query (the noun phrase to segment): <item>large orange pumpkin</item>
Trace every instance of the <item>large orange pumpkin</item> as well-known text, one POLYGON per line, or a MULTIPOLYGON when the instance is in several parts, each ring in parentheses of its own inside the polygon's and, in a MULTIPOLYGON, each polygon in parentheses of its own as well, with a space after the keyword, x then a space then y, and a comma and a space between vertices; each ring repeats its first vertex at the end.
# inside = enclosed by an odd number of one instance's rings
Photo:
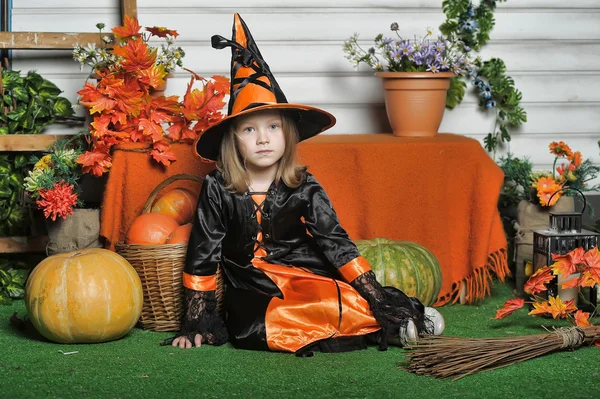
POLYGON ((151 209, 151 212, 168 216, 174 219, 180 225, 190 223, 195 213, 198 199, 193 192, 183 188, 178 188, 169 191, 155 202, 151 209))
POLYGON ((189 242, 189 240, 192 228, 192 223, 187 223, 187 224, 177 227, 171 234, 167 240, 167 244, 185 243, 189 242))
POLYGON ((28 315, 37 331, 49 340, 60 343, 91 343, 104 342, 117 339, 125 335, 133 328, 141 315, 143 300, 143 293, 140 279, 132 266, 121 256, 111 251, 99 248, 93 248, 50 256, 36 266, 27 280, 25 291, 25 299, 28 315))
POLYGON ((165 244, 170 235, 179 225, 175 220, 165 215, 154 213, 147 213, 139 216, 134 220, 126 235, 126 244, 165 244))

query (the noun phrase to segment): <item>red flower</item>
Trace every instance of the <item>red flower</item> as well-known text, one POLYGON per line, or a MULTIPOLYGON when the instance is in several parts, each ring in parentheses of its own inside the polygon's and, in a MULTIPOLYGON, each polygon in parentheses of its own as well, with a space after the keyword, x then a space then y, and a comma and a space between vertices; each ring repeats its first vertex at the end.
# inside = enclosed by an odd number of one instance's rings
POLYGON ((76 204, 78 199, 77 194, 73 193, 73 185, 68 184, 64 180, 59 183, 56 183, 53 188, 39 191, 39 193, 42 199, 36 201, 38 208, 43 210, 44 216, 55 221, 57 217, 61 217, 65 220, 68 215, 73 214, 73 208, 76 204))
POLYGON ((146 31, 150 32, 153 35, 159 37, 167 37, 167 35, 171 35, 175 38, 179 35, 176 30, 172 30, 165 28, 167 27, 161 27, 156 26, 152 27, 146 27, 146 31))

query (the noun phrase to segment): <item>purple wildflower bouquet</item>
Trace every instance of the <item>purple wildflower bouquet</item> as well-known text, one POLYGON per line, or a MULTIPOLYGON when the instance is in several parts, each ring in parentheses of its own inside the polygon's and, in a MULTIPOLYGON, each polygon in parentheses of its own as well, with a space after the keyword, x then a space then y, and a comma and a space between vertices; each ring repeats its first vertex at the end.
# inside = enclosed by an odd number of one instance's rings
POLYGON ((358 69, 361 63, 365 63, 378 72, 388 71, 393 72, 453 72, 457 75, 470 73, 473 68, 469 47, 464 44, 455 34, 448 37, 441 35, 433 39, 433 33, 429 28, 426 37, 410 39, 403 38, 398 32, 398 23, 393 22, 390 28, 396 37, 385 37, 380 33, 375 39, 375 45, 365 50, 359 45, 357 32, 344 44, 344 51, 348 60, 358 69))

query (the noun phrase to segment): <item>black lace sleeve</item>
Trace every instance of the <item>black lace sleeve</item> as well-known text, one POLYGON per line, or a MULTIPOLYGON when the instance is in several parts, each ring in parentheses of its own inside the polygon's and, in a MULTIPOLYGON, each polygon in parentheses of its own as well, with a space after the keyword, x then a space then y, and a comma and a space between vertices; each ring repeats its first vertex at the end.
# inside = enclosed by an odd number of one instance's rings
POLYGON ((362 297, 366 299, 375 318, 382 328, 380 347, 381 351, 387 349, 388 342, 388 338, 398 336, 400 328, 405 328, 409 320, 413 320, 419 332, 426 332, 423 304, 416 298, 409 297, 400 290, 393 287, 382 287, 372 270, 359 276, 350 283, 353 288, 357 290, 362 297))
POLYGON ((180 336, 186 336, 193 344, 196 333, 202 335, 202 344, 218 345, 222 345, 226 343, 228 339, 228 334, 223 320, 219 314, 217 308, 217 301, 215 291, 196 291, 188 288, 184 288, 184 317, 182 323, 181 332, 175 337, 164 340, 163 345, 170 345, 174 339, 180 336))

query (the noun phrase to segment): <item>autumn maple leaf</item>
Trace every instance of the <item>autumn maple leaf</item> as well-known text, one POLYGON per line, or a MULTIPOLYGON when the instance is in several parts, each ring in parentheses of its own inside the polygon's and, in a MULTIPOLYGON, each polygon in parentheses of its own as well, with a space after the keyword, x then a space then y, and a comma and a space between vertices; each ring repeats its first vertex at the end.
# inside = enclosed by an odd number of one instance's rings
POLYGON ((146 31, 150 32, 152 34, 151 35, 163 38, 168 36, 169 35, 173 36, 175 38, 179 35, 176 30, 172 30, 165 28, 167 27, 161 27, 155 26, 153 27, 146 27, 146 31))
POLYGON ((514 298, 509 300, 505 302, 502 308, 498 310, 494 319, 497 320, 502 319, 511 314, 515 311, 522 308, 526 302, 522 299, 518 298, 514 298))
POLYGON ((141 82, 150 86, 156 88, 165 83, 164 77, 168 74, 165 70, 165 66, 161 64, 159 65, 153 65, 150 68, 142 70, 139 74, 141 82))
POLYGON ((124 23, 123 26, 116 27, 112 29, 113 33, 118 40, 128 40, 128 39, 141 37, 141 33, 139 32, 141 28, 139 24, 137 19, 129 16, 125 15, 124 23))
POLYGON ((109 111, 113 109, 117 105, 116 101, 110 98, 100 94, 100 97, 98 97, 94 100, 86 101, 79 100, 81 104, 92 108, 88 109, 90 114, 99 113, 105 111, 109 111))
POLYGON ((599 269, 600 271, 600 252, 598 249, 598 247, 594 247, 585 253, 583 262, 585 263, 586 267, 599 269))
POLYGON ((165 129, 167 130, 167 136, 174 141, 179 141, 181 137, 181 132, 185 125, 186 127, 186 122, 182 121, 184 122, 179 122, 172 124, 169 128, 165 129))
POLYGON ((148 119, 144 118, 140 118, 139 124, 138 125, 138 129, 143 132, 144 135, 151 137, 152 141, 155 142, 161 140, 163 135, 163 129, 161 125, 155 123, 148 119))
POLYGON ((102 115, 94 116, 94 120, 91 124, 95 131, 94 136, 101 137, 110 133, 108 127, 111 123, 110 116, 106 114, 100 114, 102 115))
POLYGON ((217 92, 226 94, 230 94, 230 81, 227 77, 220 75, 215 75, 211 77, 214 81, 214 88, 217 92))
POLYGON ((532 315, 541 315, 551 313, 551 309, 549 303, 546 301, 542 302, 534 302, 533 305, 534 309, 527 314, 532 315))
POLYGON ((149 119, 153 122, 159 124, 160 124, 172 121, 172 116, 165 112, 154 109, 153 109, 151 110, 150 111, 150 115, 149 119))
POLYGON ((154 149, 150 151, 151 156, 158 162, 164 164, 165 166, 169 166, 171 162, 176 160, 176 159, 175 155, 171 152, 170 151, 164 152, 159 151, 155 149, 154 149))
POLYGON ((590 326, 589 319, 590 313, 581 311, 582 310, 577 310, 577 312, 575 312, 574 317, 576 324, 579 327, 583 327, 590 326))
POLYGON ((550 266, 554 275, 561 275, 562 278, 565 279, 567 278, 577 271, 577 264, 573 263, 569 256, 562 256, 550 266))
POLYGON ((155 61, 156 61, 157 49, 152 49, 145 43, 140 40, 132 40, 123 45, 113 47, 112 53, 123 58, 121 64, 124 70, 130 72, 137 73, 142 70, 151 68, 155 61))
POLYGON ((186 126, 182 129, 181 134, 181 140, 189 140, 193 141, 197 138, 197 134, 195 130, 191 129, 187 126, 186 126))
POLYGON ((92 102, 103 96, 103 95, 98 89, 96 86, 89 82, 86 82, 83 89, 82 89, 77 92, 80 96, 80 101, 92 102))
POLYGON ((78 157, 77 162, 82 165, 82 169, 83 173, 91 173, 96 176, 102 176, 102 174, 108 171, 112 165, 110 155, 104 152, 98 152, 94 151, 92 152, 88 151, 78 157))
POLYGON ((524 292, 534 295, 547 290, 545 284, 551 281, 555 278, 551 273, 551 269, 549 266, 545 266, 542 268, 537 270, 527 281, 524 286, 524 292))
POLYGON ((550 312, 554 318, 563 318, 573 311, 577 310, 577 308, 574 304, 574 299, 569 300, 563 303, 559 296, 552 296, 549 298, 550 312))

